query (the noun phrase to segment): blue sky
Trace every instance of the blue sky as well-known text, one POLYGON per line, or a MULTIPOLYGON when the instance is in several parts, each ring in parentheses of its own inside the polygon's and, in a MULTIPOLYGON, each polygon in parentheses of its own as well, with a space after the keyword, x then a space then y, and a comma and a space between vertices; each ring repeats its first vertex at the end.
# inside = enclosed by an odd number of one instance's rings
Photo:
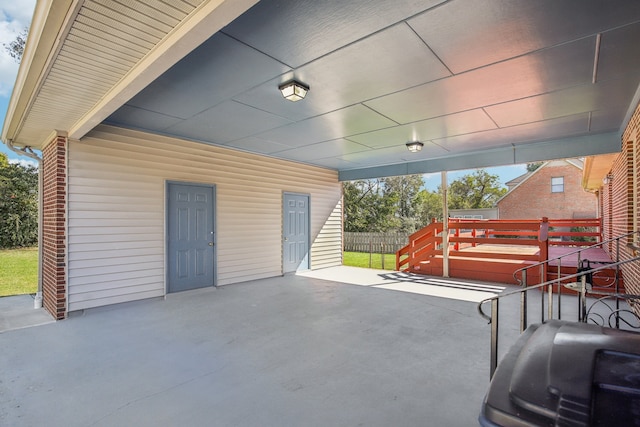
MULTIPOLYGON (((492 175, 498 175, 501 186, 506 187, 505 183, 525 173, 526 173, 526 164, 522 164, 520 165, 514 165, 495 167, 485 168, 483 169, 492 175)), ((437 187, 441 184, 441 173, 435 173, 433 174, 424 174, 425 189, 432 191, 436 191, 437 187)), ((474 173, 475 169, 470 170, 454 171, 447 173, 447 180, 449 184, 453 181, 465 175, 474 173)))
MULTIPOLYGON (((0 123, 4 123, 6 112, 18 69, 18 64, 9 56, 4 48, 4 44, 10 43, 22 29, 29 26, 36 0, 0 0, 0 123)), ((485 168, 490 174, 498 175, 502 184, 526 172, 526 165, 512 165, 503 167, 485 168)), ((424 175, 425 187, 433 192, 441 182, 441 175, 437 173, 424 175)), ((6 153, 11 161, 33 162, 27 158, 16 154, 9 150, 4 144, 0 143, 0 152, 6 153)), ((448 172, 448 181, 450 182, 466 174, 474 172, 471 170, 448 172)))
MULTIPOLYGON (((29 27, 35 5, 36 0, 0 0, 0 125, 4 123, 6 113, 12 89, 14 85, 18 69, 18 65, 13 58, 9 56, 3 45, 11 43, 15 38, 25 27, 29 27)), ((0 143, 0 151, 8 155, 11 161, 22 161, 34 164, 34 162, 26 157, 20 156, 9 150, 4 144, 0 143)))

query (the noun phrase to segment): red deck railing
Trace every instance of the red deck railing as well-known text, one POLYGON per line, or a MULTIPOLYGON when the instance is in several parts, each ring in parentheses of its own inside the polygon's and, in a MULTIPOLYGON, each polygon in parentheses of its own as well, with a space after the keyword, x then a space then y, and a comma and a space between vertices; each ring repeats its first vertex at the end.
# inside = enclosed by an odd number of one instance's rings
POLYGON ((396 252, 396 270, 401 271, 409 270, 414 266, 425 260, 437 255, 442 255, 442 250, 437 248, 442 244, 442 238, 441 234, 443 229, 443 224, 434 221, 427 226, 409 236, 409 243, 405 246, 396 252))
MULTIPOLYGON (((548 260, 548 246, 587 246, 601 241, 601 219, 551 219, 543 218, 539 220, 497 220, 449 219, 449 257, 497 259, 536 262, 548 260), (516 247, 531 247, 531 250, 517 250, 516 247)), ((443 224, 435 221, 411 235, 408 244, 396 252, 396 269, 400 271, 419 271, 421 264, 442 256, 442 236, 443 224)))

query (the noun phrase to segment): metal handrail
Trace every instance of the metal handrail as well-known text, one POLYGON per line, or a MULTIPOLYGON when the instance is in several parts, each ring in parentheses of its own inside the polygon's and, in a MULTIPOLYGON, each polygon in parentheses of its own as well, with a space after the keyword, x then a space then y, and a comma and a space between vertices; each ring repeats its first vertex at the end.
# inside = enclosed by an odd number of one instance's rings
MULTIPOLYGON (((490 323, 491 323, 491 317, 483 312, 482 307, 485 303, 505 297, 518 294, 532 290, 543 288, 546 286, 552 285, 556 283, 556 278, 536 285, 532 285, 525 288, 501 293, 492 297, 486 298, 478 303, 478 310, 480 315, 490 323)), ((610 267, 624 264, 635 261, 640 260, 640 256, 621 261, 604 265, 603 266, 586 271, 582 271, 571 275, 564 276, 563 279, 580 278, 582 283, 584 281, 586 286, 586 276, 591 273, 610 268, 610 267)), ((618 296, 631 295, 629 294, 621 294, 613 292, 591 291, 588 293, 592 295, 611 296, 618 296)), ((636 296, 635 297, 640 298, 640 297, 636 296)))
POLYGON ((517 278, 517 274, 526 270, 548 264, 552 261, 560 261, 562 258, 579 253, 591 248, 600 247, 606 244, 610 243, 615 242, 619 243, 619 241, 635 234, 640 234, 640 229, 617 237, 606 240, 607 241, 598 242, 588 246, 584 246, 571 252, 565 253, 557 257, 542 261, 534 265, 523 267, 513 272, 514 279, 518 282, 522 283, 522 281, 517 278))
MULTIPOLYGON (((520 332, 523 332, 526 327, 526 312, 527 308, 526 298, 522 297, 524 295, 531 290, 539 289, 543 291, 546 286, 549 290, 549 308, 547 318, 553 318, 553 285, 557 283, 560 295, 561 284, 558 279, 554 279, 520 289, 500 294, 483 300, 478 303, 478 313, 491 324, 491 344, 490 375, 492 378, 498 363, 499 301, 502 298, 519 294, 521 295, 521 322, 520 332), (483 310, 483 305, 491 301, 491 316, 487 315, 483 310)), ((578 317, 580 322, 586 322, 588 313, 586 306, 587 287, 586 282, 587 275, 596 272, 614 267, 618 269, 621 265, 640 260, 640 255, 632 258, 603 265, 599 267, 565 276, 561 279, 566 280, 575 278, 579 280, 580 285, 579 294, 579 312, 578 317)), ((616 292, 589 291, 590 295, 606 298, 610 298, 629 300, 640 300, 640 295, 635 295, 618 293, 616 289, 616 292)), ((627 237, 635 232, 613 239, 611 241, 618 240, 627 237)), ((544 321, 544 300, 542 306, 542 321, 544 321)), ((545 292, 541 292, 543 299, 545 292)), ((537 266, 535 265, 528 268, 537 266)))

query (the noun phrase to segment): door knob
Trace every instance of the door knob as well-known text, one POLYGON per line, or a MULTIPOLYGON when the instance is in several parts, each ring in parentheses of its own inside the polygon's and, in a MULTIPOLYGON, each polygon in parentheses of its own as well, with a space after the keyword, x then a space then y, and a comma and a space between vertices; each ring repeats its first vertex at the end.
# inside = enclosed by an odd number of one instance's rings
POLYGON ((209 242, 208 245, 210 246, 214 246, 213 242, 209 242))

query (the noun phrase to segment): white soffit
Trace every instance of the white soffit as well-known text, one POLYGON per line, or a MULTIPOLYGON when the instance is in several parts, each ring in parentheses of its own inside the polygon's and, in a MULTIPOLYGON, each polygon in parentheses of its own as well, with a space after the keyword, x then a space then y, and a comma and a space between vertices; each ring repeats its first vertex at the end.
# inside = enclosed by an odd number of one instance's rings
POLYGON ((596 156, 586 157, 583 172, 582 186, 587 189, 594 190, 599 189, 603 184, 603 180, 611 170, 614 161, 617 157, 619 153, 613 153, 596 156))
MULTIPOLYGON (((80 138, 190 51, 254 4, 257 0, 226 1, 186 0, 159 1, 155 0, 122 1, 108 0, 84 0, 68 11, 67 27, 59 30, 58 37, 64 41, 44 72, 44 77, 32 96, 15 88, 13 96, 30 97, 24 112, 17 110, 4 137, 12 140, 15 145, 28 145, 38 148, 47 143, 53 129, 68 130, 71 138, 80 138)), ((42 73, 37 69, 29 69, 26 73, 42 73)))

